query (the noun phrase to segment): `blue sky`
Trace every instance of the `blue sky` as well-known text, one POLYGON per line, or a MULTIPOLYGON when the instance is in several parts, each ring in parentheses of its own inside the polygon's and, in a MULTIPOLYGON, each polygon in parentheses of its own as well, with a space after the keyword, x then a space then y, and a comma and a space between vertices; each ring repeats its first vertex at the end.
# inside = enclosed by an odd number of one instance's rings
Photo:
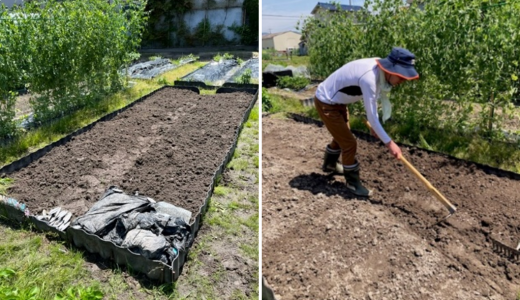
MULTIPOLYGON (((299 20, 312 15, 309 14, 319 1, 320 2, 329 3, 329 0, 322 1, 312 0, 262 0, 262 33, 273 33, 292 30, 296 31, 296 25, 299 20)), ((343 0, 337 1, 341 4, 349 5, 349 4, 362 6, 364 2, 363 0, 343 0)))

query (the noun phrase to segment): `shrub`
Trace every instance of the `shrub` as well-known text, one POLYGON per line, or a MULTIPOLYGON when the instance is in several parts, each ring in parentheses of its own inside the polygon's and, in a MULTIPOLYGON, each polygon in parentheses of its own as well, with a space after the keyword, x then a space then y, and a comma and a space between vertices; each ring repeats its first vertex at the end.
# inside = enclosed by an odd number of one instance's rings
POLYGON ((251 83, 252 72, 251 69, 246 69, 242 75, 238 78, 238 83, 243 84, 247 84, 251 83))
POLYGON ((277 84, 280 88, 288 88, 294 90, 300 90, 304 88, 309 84, 310 84, 310 80, 308 78, 302 77, 297 77, 283 76, 279 78, 278 77, 277 84))
POLYGON ((271 60, 272 58, 270 54, 265 51, 262 51, 262 60, 271 60))
POLYGON ((270 96, 267 89, 266 88, 262 88, 262 112, 268 112, 271 110, 272 106, 272 104, 270 96))

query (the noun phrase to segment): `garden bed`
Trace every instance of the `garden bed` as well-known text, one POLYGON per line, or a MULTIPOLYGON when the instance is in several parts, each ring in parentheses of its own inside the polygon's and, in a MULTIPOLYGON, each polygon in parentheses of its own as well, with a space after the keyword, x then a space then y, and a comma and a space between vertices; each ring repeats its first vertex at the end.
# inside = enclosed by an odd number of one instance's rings
POLYGON ((207 64, 203 67, 194 71, 174 82, 175 86, 193 86, 200 87, 206 89, 212 89, 217 88, 223 85, 225 81, 233 75, 236 70, 240 67, 238 63, 235 59, 228 59, 226 60, 222 60, 218 62, 213 61, 207 64))
MULTIPOLYGON (((202 214, 205 210, 216 179, 232 155, 241 126, 255 101, 254 91, 247 92, 228 89, 218 92, 214 95, 199 95, 197 89, 165 87, 81 130, 0 170, 0 174, 6 174, 15 181, 9 190, 9 196, 26 205, 32 215, 59 206, 73 213, 73 218, 83 215, 102 195, 109 186, 119 186, 125 193, 132 194, 136 192, 159 201, 165 201, 193 212, 190 222, 193 236, 197 233, 202 214)), ((179 270, 174 270, 174 277, 169 279, 158 275, 155 279, 167 282, 178 278, 179 270)), ((114 258, 119 263, 125 260, 114 258)), ((178 268, 183 266, 177 262, 178 268)))
POLYGON ((243 83, 239 81, 247 70, 251 70, 250 78, 258 82, 259 76, 259 58, 252 58, 245 62, 243 66, 234 73, 223 85, 225 87, 235 87, 239 88, 242 87, 246 87, 251 88, 258 87, 258 84, 248 83, 243 83))
POLYGON ((331 137, 326 128, 288 120, 263 117, 263 127, 262 250, 262 264, 263 274, 281 299, 516 299, 520 288, 520 263, 494 251, 492 237, 514 248, 520 240, 520 222, 519 207, 520 175, 457 159, 444 155, 411 147, 401 146, 405 157, 449 200, 457 206, 458 211, 444 222, 436 224, 448 211, 403 164, 393 158, 382 144, 362 133, 358 133, 358 158, 361 164, 361 178, 366 186, 375 191, 370 201, 354 197, 346 191, 343 177, 327 175, 321 171, 323 152, 331 137))
POLYGON ((184 65, 195 61, 195 58, 187 58, 183 59, 176 63, 172 63, 169 59, 158 59, 145 62, 138 63, 131 66, 126 70, 127 74, 130 78, 141 79, 152 79, 159 75, 164 73, 168 71, 176 69, 184 65))

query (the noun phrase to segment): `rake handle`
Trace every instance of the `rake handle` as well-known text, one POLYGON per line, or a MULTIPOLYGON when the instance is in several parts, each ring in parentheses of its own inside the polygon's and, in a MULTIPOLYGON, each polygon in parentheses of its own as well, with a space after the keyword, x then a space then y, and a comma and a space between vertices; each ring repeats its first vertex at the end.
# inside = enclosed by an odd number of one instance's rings
MULTIPOLYGON (((421 181, 445 207, 449 210, 450 214, 452 214, 456 212, 456 207, 448 200, 425 178, 424 177, 405 157, 401 155, 400 159, 404 164, 415 176, 421 180, 421 181)), ((370 123, 366 120, 364 120, 364 121, 366 125, 369 129, 372 129, 370 123)))

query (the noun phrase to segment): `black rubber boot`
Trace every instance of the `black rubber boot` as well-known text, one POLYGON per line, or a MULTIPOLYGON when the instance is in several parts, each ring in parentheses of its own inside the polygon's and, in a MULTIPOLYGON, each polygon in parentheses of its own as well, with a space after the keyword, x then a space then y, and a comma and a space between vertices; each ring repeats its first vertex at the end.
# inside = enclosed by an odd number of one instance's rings
POLYGON ((324 157, 324 162, 322 168, 323 171, 329 173, 343 174, 343 167, 338 161, 339 158, 341 154, 341 151, 337 153, 332 153, 330 152, 328 146, 327 148, 324 157))
POLYGON ((349 191, 355 195, 363 197, 368 197, 372 195, 372 190, 369 190, 363 186, 360 179, 360 174, 359 165, 358 163, 356 167, 352 169, 348 169, 344 168, 344 176, 346 180, 346 184, 349 191))

